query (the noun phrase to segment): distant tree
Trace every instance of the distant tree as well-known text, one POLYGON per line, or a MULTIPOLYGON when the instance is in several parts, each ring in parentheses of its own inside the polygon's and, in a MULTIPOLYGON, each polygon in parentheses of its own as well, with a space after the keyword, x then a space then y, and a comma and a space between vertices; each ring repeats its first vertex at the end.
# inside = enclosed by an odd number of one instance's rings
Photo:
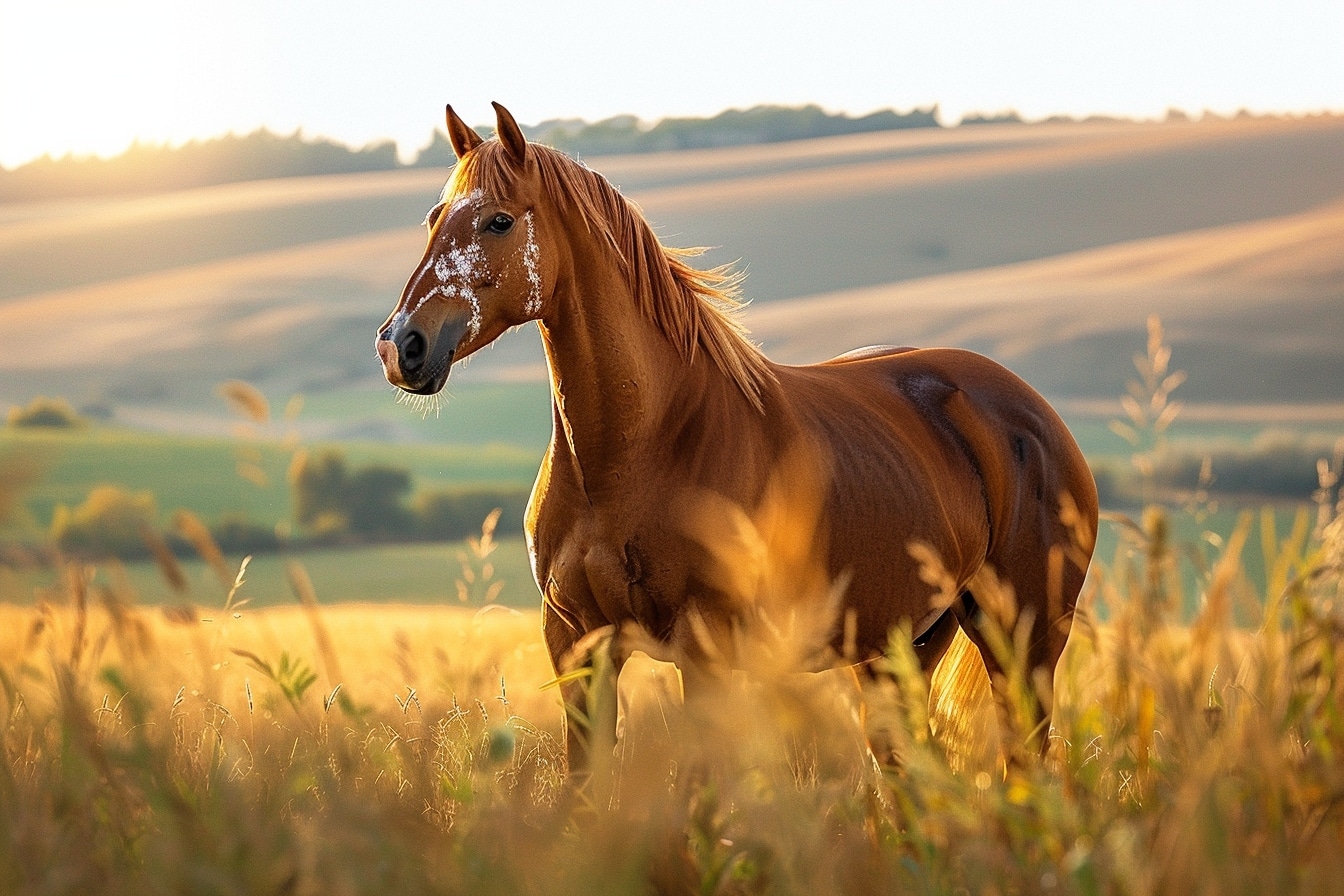
POLYGON ((422 168, 427 167, 450 167, 456 163, 456 155, 443 131, 436 130, 433 134, 430 144, 420 150, 413 163, 414 167, 422 168))
POLYGON ((374 538, 412 535, 414 527, 414 517, 405 502, 412 488, 411 474, 403 468, 374 464, 351 471, 343 453, 337 449, 326 449, 303 463, 292 480, 295 521, 314 536, 348 534, 374 538))
POLYGON ((1011 110, 1004 112, 992 114, 978 113, 971 113, 963 116, 960 122, 962 126, 1006 124, 1019 124, 1024 122, 1022 118, 1016 111, 1011 110))
MULTIPOLYGON (((136 143, 116 158, 77 157, 41 158, 12 170, 0 169, 0 202, 81 196, 148 193, 259 179, 398 169, 397 146, 389 140, 356 149, 328 139, 307 137, 298 132, 284 137, 263 129, 246 135, 229 135, 176 147, 136 143)), ((729 110, 711 118, 669 118, 648 127, 629 114, 590 124, 575 119, 551 120, 523 130, 530 138, 577 154, 628 153, 762 143, 883 130, 939 126, 937 106, 900 113, 889 109, 858 117, 829 113, 814 105, 801 107, 761 106, 745 110, 729 110)), ((451 166, 456 158, 444 134, 437 131, 413 164, 418 167, 451 166)), ((492 129, 483 126, 477 130, 488 137, 492 129)))
POLYGON ((1339 447, 1313 440, 1304 441, 1287 435, 1271 433, 1248 447, 1216 449, 1210 452, 1187 452, 1168 455, 1159 462, 1155 470, 1156 479, 1161 485, 1188 491, 1198 487, 1203 464, 1208 456, 1214 479, 1211 490, 1218 493, 1290 498, 1306 501, 1319 486, 1319 464, 1338 456, 1339 447))
POLYGON ((280 547, 280 539, 274 527, 256 523, 239 514, 226 514, 210 527, 211 534, 221 551, 230 554, 251 554, 275 551, 280 547))
MULTIPOLYGON (((814 105, 800 107, 760 106, 745 110, 729 110, 710 118, 664 118, 649 128, 632 115, 618 116, 590 124, 571 119, 553 120, 523 129, 528 138, 570 152, 589 155, 635 153, 767 143, 866 132, 912 128, 939 127, 937 106, 901 114, 889 109, 854 118, 843 114, 831 114, 814 105)), ((456 159, 445 136, 437 131, 431 143, 418 156, 415 166, 448 166, 456 159)), ((484 135, 490 129, 480 128, 484 135)))
POLYGON ((337 449, 327 449, 303 462, 292 481, 294 516, 297 523, 308 531, 329 534, 338 534, 347 530, 349 525, 343 492, 347 481, 347 466, 344 454, 337 449))
POLYGON ((0 170, 0 201, 19 201, 45 198, 154 192, 258 179, 393 169, 399 167, 395 143, 386 141, 356 150, 324 138, 309 139, 298 133, 282 137, 263 129, 244 136, 231 135, 203 141, 193 141, 179 147, 135 143, 124 153, 112 159, 67 156, 59 159, 44 157, 10 171, 0 170))
POLYGON ((415 520, 403 502, 411 490, 411 476, 407 470, 383 465, 371 465, 357 470, 348 478, 343 491, 343 501, 350 530, 357 535, 381 537, 410 535, 415 520))
POLYGON ((84 425, 85 421, 79 415, 63 398, 35 397, 26 407, 11 407, 7 416, 8 425, 16 427, 72 428, 84 425))

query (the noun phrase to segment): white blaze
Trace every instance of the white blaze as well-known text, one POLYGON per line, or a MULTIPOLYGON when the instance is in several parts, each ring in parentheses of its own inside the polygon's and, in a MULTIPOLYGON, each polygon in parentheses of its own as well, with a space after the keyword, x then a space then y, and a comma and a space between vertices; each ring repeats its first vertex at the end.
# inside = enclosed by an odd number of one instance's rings
MULTIPOLYGON (((484 198, 483 191, 478 188, 454 201, 445 214, 449 217, 466 207, 474 208, 478 214, 473 222, 471 240, 461 246, 456 239, 450 239, 445 250, 432 253, 411 284, 410 291, 414 292, 426 274, 432 271, 439 283, 427 291, 406 314, 414 314, 427 301, 441 295, 448 299, 458 298, 466 302, 471 312, 466 337, 474 340, 479 334, 482 321, 480 303, 475 291, 475 284, 489 277, 484 250, 479 242, 479 210, 484 198)), ((426 215, 426 223, 432 219, 435 212, 446 203, 444 199, 426 215)))

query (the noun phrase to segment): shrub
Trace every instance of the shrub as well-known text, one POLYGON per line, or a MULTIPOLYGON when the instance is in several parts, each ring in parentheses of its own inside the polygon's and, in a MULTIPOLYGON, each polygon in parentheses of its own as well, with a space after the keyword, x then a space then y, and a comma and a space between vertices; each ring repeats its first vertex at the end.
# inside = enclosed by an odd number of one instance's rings
POLYGON ((273 527, 251 521, 241 514, 227 514, 211 527, 211 534, 221 551, 232 554, 251 554, 272 552, 280 548, 280 539, 273 527))
POLYGON ((327 520, 329 527, 331 519, 339 519, 342 530, 348 523, 341 493, 348 474, 344 454, 337 450, 328 448, 313 458, 306 459, 297 469, 292 479, 295 521, 301 526, 311 528, 320 520, 327 520))
POLYGON ((72 428, 84 425, 85 421, 79 415, 64 399, 37 396, 25 407, 11 407, 8 413, 7 419, 9 426, 20 427, 72 428))
POLYGON ((414 505, 418 531, 423 537, 442 540, 459 540, 480 532, 483 520, 496 508, 500 508, 503 533, 513 534, 521 530, 521 524, 529 493, 526 489, 485 489, 476 488, 431 491, 421 494, 414 505))
POLYGON ((412 533, 415 518, 403 503, 412 488, 410 472, 401 468, 375 464, 357 470, 347 478, 343 486, 341 498, 351 533, 371 537, 404 536, 412 533))
MULTIPOLYGON (((1209 458, 1213 477, 1212 490, 1224 494, 1252 495, 1259 497, 1282 497, 1305 500, 1319 487, 1318 461, 1329 461, 1340 452, 1339 446, 1278 433, 1270 433, 1258 439, 1248 448, 1225 448, 1211 451, 1173 454, 1158 462, 1155 471, 1157 482, 1168 487, 1189 490, 1199 487, 1201 469, 1205 456, 1209 458)), ((1339 460, 1334 460, 1334 468, 1338 468, 1339 460)))
POLYGON ((155 499, 150 492, 131 492, 116 485, 99 485, 91 491, 84 502, 73 508, 61 504, 56 507, 51 528, 51 538, 62 549, 81 555, 97 557, 116 556, 141 556, 146 553, 145 532, 153 531, 158 514, 155 499))

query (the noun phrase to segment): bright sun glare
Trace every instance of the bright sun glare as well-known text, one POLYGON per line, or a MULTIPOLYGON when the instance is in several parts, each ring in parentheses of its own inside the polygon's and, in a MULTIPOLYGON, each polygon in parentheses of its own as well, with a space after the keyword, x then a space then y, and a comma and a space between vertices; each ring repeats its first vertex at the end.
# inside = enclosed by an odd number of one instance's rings
POLYGON ((491 4, 315 2, 124 0, 0 0, 0 164, 12 166, 44 153, 115 154, 135 140, 173 143, 262 127, 327 135, 353 145, 391 137, 408 156, 425 143, 445 100, 484 115, 492 98, 506 101, 523 122, 559 117, 710 115, 729 107, 816 102, 835 112, 940 106, 944 121, 954 122, 964 113, 1015 110, 1030 118, 1054 114, 1158 117, 1168 109, 1297 113, 1344 108, 1344 4, 1297 0, 1269 4, 1240 0, 1094 5, 1039 0, 1009 5, 983 0, 915 7, 878 0, 854 0, 838 8, 816 0, 781 6, 742 1, 685 0, 675 11, 605 0, 527 5, 526 15, 491 4), (493 38, 507 28, 508 49, 493 38))

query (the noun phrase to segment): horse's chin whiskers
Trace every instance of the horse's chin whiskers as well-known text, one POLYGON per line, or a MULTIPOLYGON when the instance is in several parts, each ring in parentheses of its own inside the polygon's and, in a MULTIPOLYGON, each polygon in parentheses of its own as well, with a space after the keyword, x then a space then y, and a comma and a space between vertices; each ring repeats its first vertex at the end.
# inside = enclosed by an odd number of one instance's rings
POLYGON ((414 394, 400 389, 397 398, 397 403, 406 405, 416 412, 420 413, 422 419, 426 419, 432 412, 436 418, 440 415, 443 399, 443 392, 428 395, 414 394))

